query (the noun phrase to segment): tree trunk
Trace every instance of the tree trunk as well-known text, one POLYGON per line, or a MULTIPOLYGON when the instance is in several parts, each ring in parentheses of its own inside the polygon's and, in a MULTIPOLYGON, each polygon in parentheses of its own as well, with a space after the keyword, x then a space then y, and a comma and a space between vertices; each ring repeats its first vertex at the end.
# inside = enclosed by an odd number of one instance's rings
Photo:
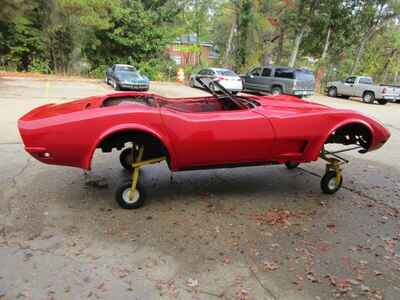
POLYGON ((324 47, 323 52, 321 56, 321 58, 323 61, 326 57, 327 56, 330 44, 330 39, 332 30, 331 26, 328 27, 328 31, 327 33, 324 47))
POLYGON ((283 28, 280 29, 280 34, 278 42, 278 46, 276 58, 276 64, 280 65, 282 60, 283 54, 283 45, 284 43, 285 29, 283 28))
POLYGON ((393 48, 389 54, 383 69, 383 72, 382 83, 386 83, 388 72, 388 68, 393 57, 396 53, 398 50, 397 48, 393 48))
POLYGON ((234 17, 230 30, 229 37, 227 43, 226 48, 223 59, 223 64, 225 67, 228 63, 230 55, 232 51, 233 41, 234 34, 236 30, 237 19, 237 15, 235 11, 234 17))
POLYGON ((262 61, 262 65, 269 65, 271 64, 272 56, 270 52, 265 51, 263 57, 262 61))
POLYGON ((238 34, 237 44, 236 57, 236 70, 239 71, 246 66, 247 57, 248 51, 247 43, 248 37, 248 32, 250 24, 252 1, 250 0, 241 1, 240 9, 237 22, 238 34))
POLYGON ((294 48, 293 48, 289 62, 289 67, 294 67, 296 61, 300 46, 301 43, 305 33, 305 27, 307 26, 302 26, 302 27, 298 33, 295 40, 294 48))
POLYGON ((368 41, 372 36, 374 32, 374 28, 371 28, 371 29, 367 31, 361 40, 361 41, 356 51, 356 57, 354 62, 353 63, 350 75, 354 75, 357 70, 359 63, 364 52, 365 47, 368 41))

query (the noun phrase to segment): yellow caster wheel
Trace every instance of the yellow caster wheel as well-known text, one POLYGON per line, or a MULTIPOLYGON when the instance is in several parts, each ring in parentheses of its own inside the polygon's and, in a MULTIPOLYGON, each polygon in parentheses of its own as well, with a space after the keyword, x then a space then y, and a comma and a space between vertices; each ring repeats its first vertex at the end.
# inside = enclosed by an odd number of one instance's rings
POLYGON ((132 182, 127 182, 119 186, 119 187, 116 192, 115 198, 120 207, 124 208, 125 209, 137 209, 143 206, 145 202, 146 196, 145 190, 142 188, 140 184, 137 184, 135 190, 132 194, 131 188, 132 190, 132 182))
POLYGON ((333 171, 329 171, 322 177, 320 185, 323 192, 323 193, 328 194, 333 194, 335 193, 341 188, 343 180, 343 177, 340 173, 340 178, 337 177, 337 172, 333 171))

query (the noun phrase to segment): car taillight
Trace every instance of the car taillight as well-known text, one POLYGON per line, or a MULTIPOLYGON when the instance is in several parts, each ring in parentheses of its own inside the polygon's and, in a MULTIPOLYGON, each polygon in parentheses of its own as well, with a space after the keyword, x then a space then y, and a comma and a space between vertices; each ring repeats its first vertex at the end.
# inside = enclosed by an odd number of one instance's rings
POLYGON ((384 89, 383 87, 382 92, 384 95, 387 91, 387 89, 385 88, 384 89))
POLYGON ((226 79, 222 76, 220 76, 216 79, 220 80, 224 80, 226 79))

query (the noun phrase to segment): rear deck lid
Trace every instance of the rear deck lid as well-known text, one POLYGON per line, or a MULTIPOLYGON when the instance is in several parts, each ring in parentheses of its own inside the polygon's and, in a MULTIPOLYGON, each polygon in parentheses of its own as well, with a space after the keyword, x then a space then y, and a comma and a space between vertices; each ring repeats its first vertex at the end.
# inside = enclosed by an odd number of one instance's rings
POLYGON ((101 97, 90 97, 83 99, 77 100, 65 103, 57 104, 53 103, 44 105, 37 108, 24 115, 21 119, 23 121, 27 121, 41 119, 75 112, 80 111, 91 108, 99 107, 101 105, 102 99, 101 97))

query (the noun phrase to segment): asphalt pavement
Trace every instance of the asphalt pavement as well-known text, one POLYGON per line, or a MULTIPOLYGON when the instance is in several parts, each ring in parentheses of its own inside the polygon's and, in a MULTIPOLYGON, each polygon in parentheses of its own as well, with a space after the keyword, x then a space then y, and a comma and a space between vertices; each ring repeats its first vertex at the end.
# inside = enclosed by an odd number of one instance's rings
MULTIPOLYGON (((377 118, 391 131, 392 137, 381 150, 363 155, 356 152, 345 154, 350 161, 344 171, 344 187, 335 195, 329 196, 321 194, 319 182, 325 166, 321 160, 290 171, 283 166, 259 167, 171 173, 164 164, 146 166, 142 173, 149 200, 143 208, 134 211, 120 209, 114 200, 114 192, 119 183, 131 176, 119 166, 117 152, 95 154, 92 172, 71 168, 45 165, 31 158, 24 151, 16 126, 17 118, 37 106, 51 102, 59 103, 82 97, 113 92, 101 81, 47 77, 4 77, 0 78, 0 262, 0 299, 286 299, 399 299, 400 285, 400 214, 400 104, 390 103, 384 106, 364 104, 358 99, 347 100, 316 96, 309 99, 329 106, 354 109, 377 118)), ((152 91, 171 97, 204 95, 203 91, 172 83, 152 83, 152 91)))

